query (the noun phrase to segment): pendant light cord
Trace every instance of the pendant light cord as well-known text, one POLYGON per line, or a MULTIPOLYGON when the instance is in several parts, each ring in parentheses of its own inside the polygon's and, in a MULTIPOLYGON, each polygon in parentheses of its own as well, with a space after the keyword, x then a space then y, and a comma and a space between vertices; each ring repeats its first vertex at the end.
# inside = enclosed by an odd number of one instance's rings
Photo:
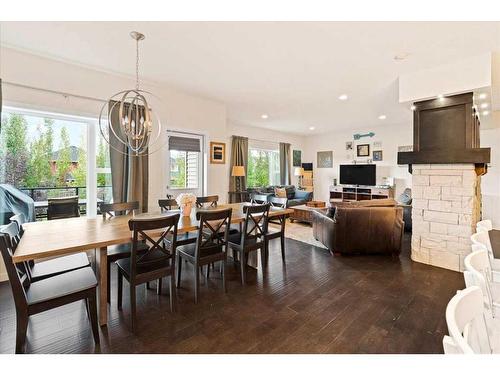
POLYGON ((136 39, 136 90, 139 90, 139 39, 136 39))

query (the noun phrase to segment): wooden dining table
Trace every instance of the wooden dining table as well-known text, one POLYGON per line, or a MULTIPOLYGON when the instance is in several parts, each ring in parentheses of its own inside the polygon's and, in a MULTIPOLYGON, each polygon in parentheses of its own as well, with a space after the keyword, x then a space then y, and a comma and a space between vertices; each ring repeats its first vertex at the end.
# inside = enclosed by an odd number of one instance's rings
MULTIPOLYGON (((99 325, 107 325, 107 247, 113 245, 127 243, 132 241, 132 233, 129 229, 128 222, 131 217, 156 217, 170 215, 180 212, 177 209, 162 213, 156 212, 136 214, 132 216, 117 216, 106 220, 101 216, 91 218, 83 217, 27 223, 23 225, 24 233, 12 258, 14 263, 18 263, 32 260, 36 261, 59 256, 96 249, 97 250, 96 263, 97 276, 99 283, 99 325)), ((237 203, 235 204, 222 204, 212 208, 204 208, 204 210, 217 210, 232 208, 231 223, 236 224, 244 222, 245 216, 242 207, 250 203, 237 203)), ((189 217, 180 217, 178 227, 179 234, 197 230, 199 222, 196 218, 196 212, 200 209, 194 209, 189 217)), ((291 209, 272 207, 268 216, 279 216, 292 213, 291 209)))

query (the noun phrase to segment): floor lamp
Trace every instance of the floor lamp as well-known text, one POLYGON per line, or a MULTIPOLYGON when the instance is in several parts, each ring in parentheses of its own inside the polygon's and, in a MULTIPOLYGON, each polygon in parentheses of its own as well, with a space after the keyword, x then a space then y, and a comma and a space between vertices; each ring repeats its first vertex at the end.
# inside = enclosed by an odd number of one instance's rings
POLYGON ((244 177, 246 175, 244 166, 233 166, 232 169, 232 177, 235 177, 236 186, 236 190, 237 192, 241 192, 241 184, 240 177, 244 177))
POLYGON ((296 167, 294 170, 294 176, 298 177, 298 188, 301 189, 302 185, 302 180, 304 173, 304 169, 301 167, 296 167))

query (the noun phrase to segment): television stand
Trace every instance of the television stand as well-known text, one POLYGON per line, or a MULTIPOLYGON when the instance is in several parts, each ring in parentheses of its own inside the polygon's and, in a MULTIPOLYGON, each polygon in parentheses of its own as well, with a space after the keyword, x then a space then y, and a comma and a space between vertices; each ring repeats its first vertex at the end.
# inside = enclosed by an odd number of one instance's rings
POLYGON ((384 186, 365 186, 343 185, 337 185, 333 186, 330 186, 330 203, 339 202, 344 202, 359 201, 377 199, 385 199, 394 197, 394 190, 392 187, 384 186))

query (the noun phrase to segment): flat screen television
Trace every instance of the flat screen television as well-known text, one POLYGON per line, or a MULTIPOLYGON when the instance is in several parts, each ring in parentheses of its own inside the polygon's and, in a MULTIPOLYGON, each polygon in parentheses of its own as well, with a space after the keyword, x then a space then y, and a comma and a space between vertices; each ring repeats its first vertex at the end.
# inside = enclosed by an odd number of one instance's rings
POLYGON ((340 165, 340 184, 347 185, 361 185, 372 186, 376 185, 376 164, 351 164, 349 165, 340 165))

